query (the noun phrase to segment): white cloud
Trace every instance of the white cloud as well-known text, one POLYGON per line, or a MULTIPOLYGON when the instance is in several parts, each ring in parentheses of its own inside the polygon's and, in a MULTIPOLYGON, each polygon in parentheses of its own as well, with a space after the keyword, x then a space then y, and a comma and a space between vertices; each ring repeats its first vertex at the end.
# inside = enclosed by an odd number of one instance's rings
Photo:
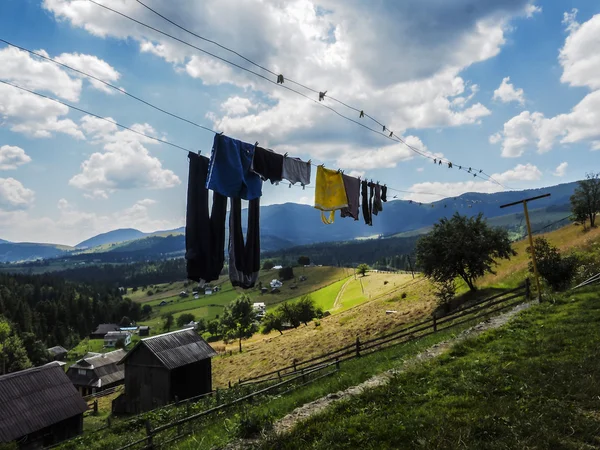
POLYGON ((491 135, 490 134, 489 140, 490 144, 496 144, 502 141, 502 134, 498 132, 491 135))
POLYGON ((525 9, 525 13, 527 18, 532 18, 535 14, 543 12, 542 11, 542 7, 536 5, 532 3, 532 4, 527 5, 525 9))
POLYGON ((35 198, 35 194, 33 190, 24 187, 22 183, 12 178, 0 178, 0 211, 10 211, 23 210, 29 208, 33 203, 35 198))
POLYGON ((419 173, 424 171, 424 168, 422 167, 420 167, 416 169, 417 173, 418 171, 419 173))
POLYGON ((563 177, 565 176, 568 165, 568 163, 567 162, 563 162, 558 165, 553 173, 554 176, 559 177, 563 177))
MULTIPOLYGON (((448 197, 454 197, 469 192, 493 193, 503 191, 503 187, 491 181, 477 181, 474 177, 473 181, 453 182, 446 183, 442 182, 427 182, 414 184, 408 190, 413 191, 413 193, 405 195, 404 199, 427 203, 430 202, 440 200, 440 195, 435 195, 427 194, 427 192, 434 193, 443 193, 448 197)), ((528 164, 524 165, 520 164, 511 169, 502 173, 492 174, 492 178, 503 184, 511 182, 528 182, 540 180, 542 176, 541 171, 534 165, 528 164)))
POLYGON ((27 155, 23 149, 19 147, 15 146, 4 145, 0 147, 0 170, 15 170, 18 166, 26 164, 31 162, 31 157, 27 155))
MULTIPOLYGON (((103 152, 94 152, 81 166, 82 171, 70 179, 69 184, 85 191, 89 197, 107 198, 108 194, 117 190, 141 188, 154 189, 161 189, 173 187, 180 184, 180 179, 170 170, 164 169, 159 159, 151 155, 143 144, 151 144, 157 142, 126 130, 118 131, 116 126, 96 118, 85 116, 82 120, 82 127, 94 141, 103 145, 103 152)), ((151 136, 156 134, 155 130, 148 124, 134 124, 130 128, 151 136)))
POLYGON ((560 80, 564 83, 568 83, 572 86, 585 86, 594 89, 600 88, 600 14, 595 15, 588 21, 582 24, 578 24, 575 20, 576 10, 571 14, 565 13, 565 20, 563 21, 567 26, 569 34, 566 39, 563 47, 560 51, 559 60, 563 68, 563 73, 560 80))
POLYGON ((569 12, 564 12, 563 17, 562 24, 565 25, 567 31, 571 33, 576 32, 580 25, 577 21, 576 18, 578 12, 578 8, 574 8, 569 12))
POLYGON ((504 103, 509 103, 515 101, 521 104, 524 104, 524 92, 522 88, 515 88, 513 84, 510 83, 510 77, 504 77, 499 87, 494 91, 493 100, 498 100, 504 103))
POLYGON ((254 108, 254 107, 249 99, 236 96, 229 98, 221 104, 221 108, 226 114, 232 116, 237 115, 248 114, 249 110, 254 108))
MULTIPOLYGON (((120 77, 119 72, 106 62, 92 55, 73 53, 64 53, 55 58, 58 61, 107 82, 114 84, 120 77)), ((85 77, 84 79, 88 80, 93 87, 110 94, 116 93, 117 91, 96 80, 85 77)))

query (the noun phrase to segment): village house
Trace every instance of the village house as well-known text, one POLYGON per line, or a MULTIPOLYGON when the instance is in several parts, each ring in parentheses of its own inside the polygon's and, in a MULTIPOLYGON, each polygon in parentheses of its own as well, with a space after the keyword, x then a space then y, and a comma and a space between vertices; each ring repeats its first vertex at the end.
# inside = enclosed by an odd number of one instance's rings
POLYGON ((66 357, 68 352, 64 347, 60 346, 55 346, 47 349, 47 351, 51 359, 55 361, 63 361, 66 357))
POLYGON ((87 404, 72 384, 62 368, 57 363, 53 363, 1 376, 0 378, 0 444, 16 441, 18 448, 26 450, 46 447, 82 433, 83 425, 83 414, 87 409, 87 404))
POLYGON ((139 336, 149 336, 150 334, 150 327, 148 326, 139 326, 138 331, 139 336))
POLYGON ((104 337, 104 346, 110 348, 115 347, 118 341, 121 340, 123 341, 125 347, 131 343, 131 333, 124 331, 109 331, 104 337))
POLYGON ((105 336, 108 332, 113 331, 119 331, 119 325, 115 324, 99 324, 95 331, 90 334, 90 339, 104 339, 105 336))
POLYGON ((125 392, 113 401, 113 413, 140 413, 175 401, 194 397, 212 391, 211 358, 217 354, 211 346, 192 329, 184 329, 143 339, 121 360, 120 364, 125 364, 125 392))
POLYGON ((84 358, 69 367, 67 375, 82 396, 86 396, 124 383, 124 367, 118 363, 126 354, 125 350, 120 349, 115 351, 84 358))

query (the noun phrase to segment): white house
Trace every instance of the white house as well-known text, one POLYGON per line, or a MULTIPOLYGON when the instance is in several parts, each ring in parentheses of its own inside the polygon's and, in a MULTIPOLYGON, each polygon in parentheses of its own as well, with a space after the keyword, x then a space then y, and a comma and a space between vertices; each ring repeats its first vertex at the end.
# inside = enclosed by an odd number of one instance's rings
POLYGON ((283 283, 280 281, 276 279, 273 279, 270 283, 270 287, 273 288, 279 288, 283 286, 283 283))
POLYGON ((109 331, 104 338, 104 347, 115 347, 117 341, 123 339, 125 347, 131 343, 131 333, 124 331, 109 331))
POLYGON ((283 268, 283 266, 281 265, 277 265, 273 267, 273 270, 279 270, 283 268))
POLYGON ((258 317, 261 318, 266 314, 266 307, 265 303, 261 302, 256 302, 258 303, 253 303, 253 308, 256 312, 258 317))

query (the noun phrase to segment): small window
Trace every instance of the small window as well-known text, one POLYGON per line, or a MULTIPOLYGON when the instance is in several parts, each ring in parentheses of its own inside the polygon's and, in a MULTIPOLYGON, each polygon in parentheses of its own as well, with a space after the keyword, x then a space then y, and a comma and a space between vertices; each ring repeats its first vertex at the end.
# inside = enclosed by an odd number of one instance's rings
POLYGON ((78 369, 79 376, 80 375, 86 375, 87 373, 88 372, 84 369, 78 369))

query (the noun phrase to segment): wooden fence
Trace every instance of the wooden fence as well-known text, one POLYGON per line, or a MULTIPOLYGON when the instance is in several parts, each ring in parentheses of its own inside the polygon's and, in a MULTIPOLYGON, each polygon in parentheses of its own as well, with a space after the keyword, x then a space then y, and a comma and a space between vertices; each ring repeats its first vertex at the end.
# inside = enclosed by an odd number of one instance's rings
POLYGON ((401 344, 410 342, 499 312, 515 306, 530 297, 530 282, 527 278, 525 283, 518 287, 481 300, 476 301, 440 317, 433 316, 387 334, 363 341, 358 336, 353 343, 315 357, 301 361, 294 360, 288 366, 250 378, 238 380, 235 387, 247 387, 256 391, 195 414, 189 414, 178 420, 153 428, 149 420, 146 421, 146 436, 124 446, 117 450, 136 448, 150 450, 165 446, 194 432, 193 422, 205 417, 264 394, 284 394, 337 372, 341 362, 373 353, 401 344), (260 387, 264 383, 274 383, 264 387, 260 387), (166 438, 159 442, 158 437, 166 438), (288 388, 283 391, 278 391, 284 387, 288 388))

